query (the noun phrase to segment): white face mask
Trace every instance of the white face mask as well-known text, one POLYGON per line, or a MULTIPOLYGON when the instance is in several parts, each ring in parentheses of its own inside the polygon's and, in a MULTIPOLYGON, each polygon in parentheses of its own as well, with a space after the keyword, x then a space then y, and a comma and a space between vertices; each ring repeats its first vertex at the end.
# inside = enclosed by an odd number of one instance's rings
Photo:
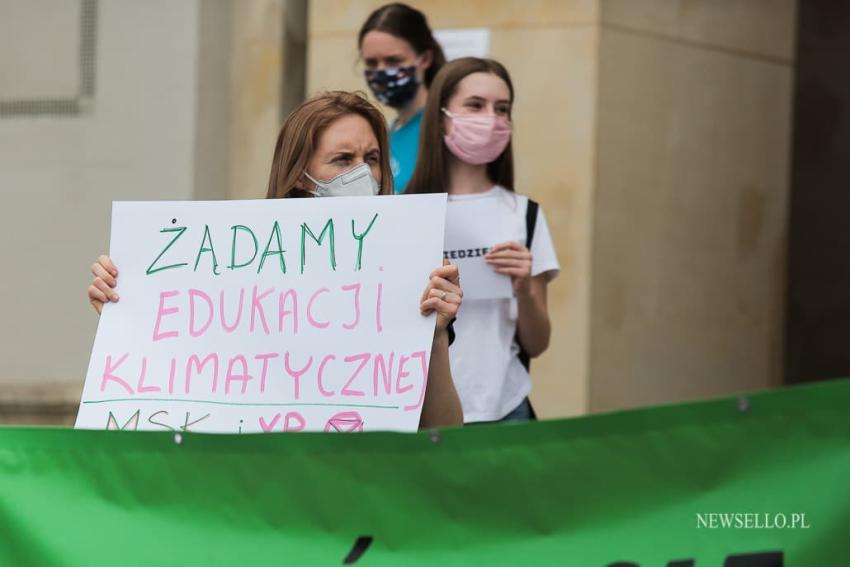
POLYGON ((305 172, 306 177, 316 184, 316 190, 310 192, 318 197, 347 196, 370 196, 379 195, 380 187, 372 174, 368 164, 363 163, 325 182, 317 180, 305 172))

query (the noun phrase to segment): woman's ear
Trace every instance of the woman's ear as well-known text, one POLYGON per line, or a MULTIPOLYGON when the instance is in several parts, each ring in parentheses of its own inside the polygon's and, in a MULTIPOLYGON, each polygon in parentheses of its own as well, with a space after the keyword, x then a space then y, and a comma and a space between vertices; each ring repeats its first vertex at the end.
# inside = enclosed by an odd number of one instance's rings
POLYGON ((419 65, 423 73, 429 69, 433 61, 433 52, 431 49, 424 50, 421 55, 421 60, 419 65))
POLYGON ((440 112, 440 133, 443 137, 449 133, 448 127, 449 117, 442 112, 440 112))
POLYGON ((297 180, 295 184, 295 188, 302 191, 311 192, 316 190, 314 183, 310 182, 310 181, 303 173, 297 180))

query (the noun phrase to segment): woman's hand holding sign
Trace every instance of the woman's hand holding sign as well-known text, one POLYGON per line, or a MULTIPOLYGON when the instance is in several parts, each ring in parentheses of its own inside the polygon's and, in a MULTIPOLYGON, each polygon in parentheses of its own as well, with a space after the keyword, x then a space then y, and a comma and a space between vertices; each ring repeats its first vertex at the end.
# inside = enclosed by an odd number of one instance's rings
POLYGON ((117 285, 117 279, 118 271, 109 256, 101 255, 91 267, 91 271, 94 277, 92 283, 88 289, 88 293, 89 301, 99 315, 102 310, 103 304, 110 301, 115 302, 119 301, 119 295, 113 290, 117 285))
POLYGON ((448 350, 449 344, 448 325, 456 316, 462 301, 463 294, 460 284, 458 267, 444 260, 444 265, 431 273, 429 282, 421 296, 420 309, 423 316, 436 312, 437 318, 429 368, 428 385, 420 419, 420 428, 425 427, 456 425, 463 424, 463 411, 451 375, 448 350))
POLYGON ((431 273, 429 282, 424 291, 421 298, 420 308, 422 315, 428 315, 433 312, 437 312, 436 332, 446 331, 448 325, 456 316, 462 300, 463 292, 460 286, 458 267, 444 260, 444 265, 431 273))

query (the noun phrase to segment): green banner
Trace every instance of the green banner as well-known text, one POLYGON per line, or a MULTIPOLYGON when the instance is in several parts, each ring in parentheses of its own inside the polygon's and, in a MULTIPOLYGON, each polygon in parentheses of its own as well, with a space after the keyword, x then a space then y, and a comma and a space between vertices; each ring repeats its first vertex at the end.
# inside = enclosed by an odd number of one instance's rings
POLYGON ((725 567, 850 565, 850 381, 846 380, 722 400, 530 424, 474 427, 418 433, 216 435, 14 428, 0 429, 0 565, 341 565, 345 561, 358 565, 522 565, 725 567))

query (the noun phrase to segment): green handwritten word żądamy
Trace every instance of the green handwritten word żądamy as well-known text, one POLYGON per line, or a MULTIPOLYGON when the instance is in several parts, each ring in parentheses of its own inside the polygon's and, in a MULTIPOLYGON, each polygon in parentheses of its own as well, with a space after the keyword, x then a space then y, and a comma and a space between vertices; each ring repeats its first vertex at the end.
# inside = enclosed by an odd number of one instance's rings
MULTIPOLYGON (((184 226, 163 228, 159 232, 167 237, 156 256, 144 272, 150 276, 164 271, 191 267, 193 271, 209 269, 214 276, 222 273, 210 225, 206 225, 193 231, 184 226), (202 235, 191 257, 181 257, 174 245, 182 238, 190 239, 202 235)), ((244 224, 231 225, 229 262, 223 267, 228 270, 255 269, 258 274, 276 264, 282 275, 287 273, 285 241, 279 221, 274 221, 269 230, 260 232, 244 224)), ((308 253, 311 248, 327 247, 329 266, 335 271, 337 267, 336 254, 336 234, 333 219, 328 219, 319 229, 302 222, 297 228, 300 245, 300 274, 308 265, 308 253)), ((379 215, 375 214, 360 233, 355 219, 351 219, 351 237, 357 246, 354 271, 361 271, 365 239, 375 225, 379 215)))

